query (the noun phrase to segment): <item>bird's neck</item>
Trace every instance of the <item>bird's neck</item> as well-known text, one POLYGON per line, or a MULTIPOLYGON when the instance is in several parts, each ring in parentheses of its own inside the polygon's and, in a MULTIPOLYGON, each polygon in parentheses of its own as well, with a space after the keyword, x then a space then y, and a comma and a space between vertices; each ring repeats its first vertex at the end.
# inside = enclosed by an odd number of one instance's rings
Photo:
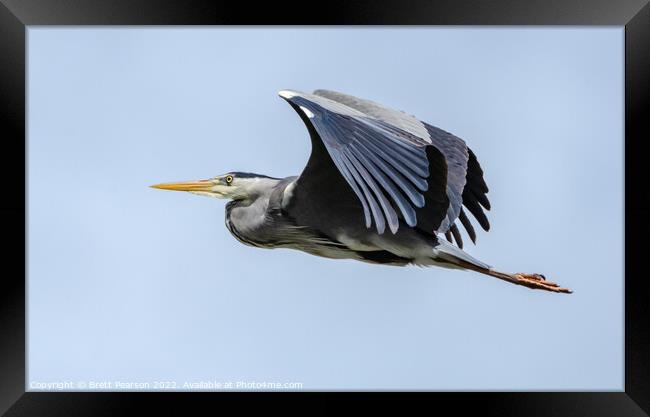
POLYGON ((256 246, 260 246, 261 229, 263 229, 266 219, 266 213, 268 205, 268 198, 259 197, 254 200, 234 200, 227 203, 225 221, 226 226, 233 236, 243 243, 249 245, 256 246))
POLYGON ((272 219, 270 214, 275 187, 279 180, 271 179, 263 179, 259 182, 248 187, 245 197, 230 201, 226 206, 226 216, 225 223, 227 228, 237 239, 246 244, 256 246, 266 246, 271 237, 272 228, 270 226, 272 219))

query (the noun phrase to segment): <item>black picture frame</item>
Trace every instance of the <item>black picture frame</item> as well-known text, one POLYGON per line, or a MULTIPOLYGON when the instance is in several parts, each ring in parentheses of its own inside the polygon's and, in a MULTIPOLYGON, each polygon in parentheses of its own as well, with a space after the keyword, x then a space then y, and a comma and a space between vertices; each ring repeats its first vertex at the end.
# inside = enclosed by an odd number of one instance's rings
MULTIPOLYGON (((644 173, 646 153, 642 145, 650 136, 650 7, 647 0, 552 0, 519 1, 515 0, 433 1, 330 1, 312 5, 270 2, 230 2, 151 0, 114 1, 102 0, 2 0, 0 7, 0 99, 4 158, 0 166, 3 182, 1 212, 5 231, 2 257, 4 268, 0 308, 0 411, 9 416, 75 416, 124 415, 137 406, 162 407, 169 413, 185 414, 186 406, 204 406, 219 412, 229 403, 243 410, 255 404, 269 405, 280 399, 310 398, 314 400, 312 408, 337 407, 352 398, 350 392, 335 396, 331 393, 109 393, 57 393, 25 392, 26 353, 25 348, 26 210, 25 189, 27 183, 20 184, 17 178, 25 175, 26 117, 25 85, 26 28, 35 25, 254 25, 260 24, 309 25, 602 25, 625 26, 625 386, 622 392, 503 392, 362 393, 354 396, 372 399, 372 403, 387 410, 405 404, 397 399, 407 395, 409 405, 417 405, 426 410, 441 410, 450 405, 457 412, 473 411, 485 415, 514 416, 647 416, 650 411, 650 296, 645 281, 643 252, 646 248, 643 239, 647 234, 650 205, 644 173)), ((606 246, 607 231, 603 231, 603 254, 612 249, 606 246)), ((617 196, 598 196, 597 198, 621 198, 617 196)))

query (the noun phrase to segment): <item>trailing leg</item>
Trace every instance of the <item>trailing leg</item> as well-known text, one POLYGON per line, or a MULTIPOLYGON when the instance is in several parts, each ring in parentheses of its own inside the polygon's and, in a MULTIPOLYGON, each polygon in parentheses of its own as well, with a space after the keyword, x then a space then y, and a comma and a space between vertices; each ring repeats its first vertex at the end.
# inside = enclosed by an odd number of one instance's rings
POLYGON ((521 285, 529 288, 561 293, 573 293, 570 289, 564 288, 555 283, 546 280, 545 276, 540 274, 516 273, 508 273, 497 271, 488 265, 475 259, 460 249, 441 241, 441 245, 436 246, 438 254, 436 260, 450 263, 466 269, 474 271, 500 279, 517 285, 521 285))
POLYGON ((571 289, 564 288, 553 282, 547 281, 544 275, 538 274, 516 273, 509 274, 491 269, 479 270, 476 271, 491 276, 519 285, 534 289, 538 289, 561 293, 572 293, 571 289))

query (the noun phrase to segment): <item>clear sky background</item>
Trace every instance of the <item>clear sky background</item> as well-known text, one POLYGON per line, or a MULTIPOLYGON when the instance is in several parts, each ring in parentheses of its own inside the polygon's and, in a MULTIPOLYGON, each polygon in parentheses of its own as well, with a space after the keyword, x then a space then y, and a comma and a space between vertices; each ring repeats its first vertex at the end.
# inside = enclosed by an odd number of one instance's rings
POLYGON ((80 381, 183 382, 301 382, 305 389, 546 390, 623 390, 623 28, 275 28, 42 28, 28 30, 28 382, 80 381), (281 177, 300 173, 310 153, 308 134, 300 118, 276 93, 285 88, 307 91, 322 88, 338 90, 403 110, 465 139, 479 157, 489 186, 491 232, 478 232, 478 244, 466 247, 470 254, 505 271, 538 272, 576 292, 569 296, 526 289, 475 273, 431 268, 376 266, 353 261, 334 261, 284 249, 264 250, 240 245, 224 227, 224 201, 148 188, 153 183, 205 178, 231 171, 247 171, 281 177))

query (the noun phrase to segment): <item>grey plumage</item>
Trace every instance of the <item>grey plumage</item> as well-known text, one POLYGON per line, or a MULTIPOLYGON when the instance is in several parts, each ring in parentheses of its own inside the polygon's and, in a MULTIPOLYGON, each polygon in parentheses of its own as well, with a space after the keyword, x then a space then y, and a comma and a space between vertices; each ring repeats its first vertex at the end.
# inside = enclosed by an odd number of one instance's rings
MULTIPOLYGON (((374 102, 327 90, 316 90, 313 94, 286 92, 284 97, 301 116, 306 124, 311 124, 323 142, 330 156, 362 203, 367 223, 370 216, 374 220, 378 233, 383 233, 385 219, 377 218, 382 212, 394 234, 398 226, 395 211, 387 202, 384 192, 399 209, 403 218, 409 226, 416 226, 416 209, 424 206, 424 193, 429 170, 426 147, 433 146, 444 158, 446 195, 447 199, 445 216, 439 220, 436 229, 429 232, 445 233, 451 229, 465 203, 486 231, 489 225, 483 211, 478 205, 481 201, 486 210, 490 206, 486 196, 487 190, 478 161, 473 157, 471 167, 467 167, 471 152, 463 140, 443 130, 423 122, 405 113, 387 108, 374 102), (463 195, 468 176, 472 181, 469 188, 472 194, 463 195)), ((466 223, 461 221, 469 234, 466 223)))
MULTIPOLYGON (((471 151, 463 140, 443 130, 421 121, 406 113, 388 108, 377 103, 336 92, 324 90, 315 90, 314 95, 325 97, 349 106, 367 115, 404 130, 432 145, 444 155, 447 168, 447 193, 450 203, 447 215, 437 230, 438 233, 444 233, 449 230, 454 220, 458 217, 463 199, 462 195, 468 173, 468 161, 471 151)), ((470 167, 469 174, 475 181, 480 181, 481 185, 485 185, 480 167, 476 160, 476 166, 470 167)), ((482 192, 478 192, 477 196, 487 202, 486 194, 488 190, 486 186, 481 188, 482 192)), ((475 197, 468 196, 470 200, 475 197)))
MULTIPOLYGON (((242 242, 253 246, 293 248, 321 256, 337 258, 348 258, 377 263, 439 265, 455 268, 452 262, 436 259, 434 248, 439 247, 438 233, 445 233, 461 247, 462 238, 454 221, 460 216, 469 153, 464 141, 442 130, 421 122, 413 117, 384 107, 372 102, 325 90, 318 90, 313 94, 285 91, 280 93, 300 116, 307 127, 312 139, 312 156, 301 175, 266 184, 264 191, 269 195, 257 196, 255 201, 236 200, 228 204, 226 217, 229 230, 242 242), (238 211, 251 214, 239 216, 238 211)), ((475 242, 475 231, 463 213, 462 222, 475 242)))
POLYGON ((289 248, 324 257, 402 266, 409 264, 473 270, 520 285, 557 292, 570 292, 536 274, 508 274, 496 271, 462 250, 463 241, 457 222, 464 227, 472 242, 476 243, 476 232, 463 207, 473 215, 484 230, 490 229, 485 211, 491 209, 482 169, 475 155, 462 139, 405 113, 387 108, 377 103, 332 91, 318 90, 311 94, 285 90, 279 93, 300 116, 310 135, 312 149, 308 162, 300 175, 280 179, 261 175, 233 172, 207 180, 157 185, 153 187, 232 199, 226 206, 226 226, 236 239, 247 245, 264 248, 289 248), (450 243, 438 237, 444 234, 450 243))

